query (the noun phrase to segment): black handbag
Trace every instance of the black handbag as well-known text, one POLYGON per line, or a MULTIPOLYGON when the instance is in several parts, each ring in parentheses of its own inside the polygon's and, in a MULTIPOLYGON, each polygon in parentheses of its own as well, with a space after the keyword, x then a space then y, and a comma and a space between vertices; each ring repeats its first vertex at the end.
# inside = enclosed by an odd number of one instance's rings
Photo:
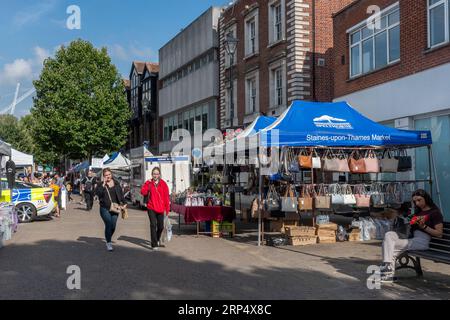
POLYGON ((397 156, 394 157, 397 159, 398 159, 398 172, 403 172, 412 170, 412 160, 411 156, 408 156, 406 152, 406 150, 402 149, 404 150, 400 150, 397 156))
POLYGON ((411 226, 407 219, 401 216, 399 216, 394 220, 393 229, 396 232, 400 239, 408 239, 412 238, 411 226))

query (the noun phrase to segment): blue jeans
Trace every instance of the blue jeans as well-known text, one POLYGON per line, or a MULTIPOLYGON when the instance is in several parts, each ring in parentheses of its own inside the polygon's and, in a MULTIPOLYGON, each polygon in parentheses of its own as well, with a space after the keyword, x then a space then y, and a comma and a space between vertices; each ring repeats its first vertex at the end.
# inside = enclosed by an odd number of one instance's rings
POLYGON ((111 242, 111 239, 115 231, 118 217, 118 214, 112 213, 107 209, 102 207, 100 207, 100 214, 102 219, 105 224, 105 238, 107 243, 111 242))

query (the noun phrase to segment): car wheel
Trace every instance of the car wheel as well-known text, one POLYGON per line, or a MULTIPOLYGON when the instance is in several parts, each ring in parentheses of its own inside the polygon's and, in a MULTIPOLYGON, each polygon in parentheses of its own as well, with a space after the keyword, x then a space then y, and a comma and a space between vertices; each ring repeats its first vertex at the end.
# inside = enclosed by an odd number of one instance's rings
POLYGON ((18 219, 20 223, 27 223, 32 221, 37 215, 37 211, 34 205, 33 205, 29 203, 21 203, 16 206, 17 216, 18 214, 18 219))

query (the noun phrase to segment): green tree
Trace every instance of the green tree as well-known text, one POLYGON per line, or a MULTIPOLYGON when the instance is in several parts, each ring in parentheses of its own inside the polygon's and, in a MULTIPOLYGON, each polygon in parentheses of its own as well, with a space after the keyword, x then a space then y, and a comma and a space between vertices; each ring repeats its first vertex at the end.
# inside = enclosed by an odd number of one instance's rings
POLYGON ((10 144, 13 148, 23 152, 29 152, 31 145, 27 139, 25 133, 20 125, 18 120, 15 116, 11 115, 0 115, 0 139, 10 144))
POLYGON ((124 92, 124 86, 119 73, 108 55, 106 48, 98 49, 94 48, 92 44, 83 40, 75 40, 67 47, 61 47, 56 53, 54 58, 47 59, 39 79, 35 81, 36 95, 31 112, 34 119, 33 132, 33 138, 37 147, 44 152, 74 159, 80 159, 112 152, 119 149, 125 144, 128 132, 128 127, 127 123, 131 115, 124 92))

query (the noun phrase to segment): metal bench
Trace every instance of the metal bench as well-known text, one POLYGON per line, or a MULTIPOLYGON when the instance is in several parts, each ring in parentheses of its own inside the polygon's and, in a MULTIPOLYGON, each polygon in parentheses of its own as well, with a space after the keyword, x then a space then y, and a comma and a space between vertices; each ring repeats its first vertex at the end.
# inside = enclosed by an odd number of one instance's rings
POLYGON ((415 250, 407 251, 398 256, 396 261, 399 265, 396 270, 407 268, 415 270, 418 277, 423 276, 423 273, 420 261, 421 258, 433 261, 437 263, 441 263, 450 264, 450 222, 444 222, 443 237, 441 238, 432 238, 430 242, 430 248, 427 250, 415 250))

